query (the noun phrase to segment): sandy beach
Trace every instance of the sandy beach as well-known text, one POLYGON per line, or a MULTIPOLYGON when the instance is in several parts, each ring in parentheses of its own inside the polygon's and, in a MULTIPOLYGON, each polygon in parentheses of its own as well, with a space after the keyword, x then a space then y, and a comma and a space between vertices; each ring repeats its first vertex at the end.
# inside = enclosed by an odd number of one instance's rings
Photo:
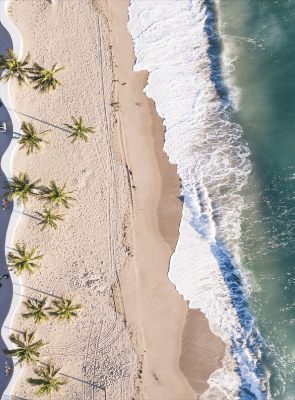
MULTIPOLYGON (((134 56, 131 38, 126 27, 128 0, 103 2, 96 0, 65 0, 52 3, 42 0, 31 2, 23 1, 10 2, 10 16, 22 35, 24 47, 23 57, 29 50, 33 61, 50 68, 55 62, 68 68, 58 76, 66 88, 59 88, 49 96, 38 93, 31 88, 24 88, 21 92, 15 84, 10 88, 14 109, 21 120, 33 122, 38 130, 53 129, 47 138, 53 143, 46 146, 47 154, 37 153, 27 157, 25 151, 17 151, 13 162, 14 174, 27 171, 32 181, 40 178, 45 186, 53 179, 60 185, 67 182, 69 190, 76 190, 77 201, 74 208, 62 211, 67 220, 60 223, 58 231, 50 230, 40 231, 36 212, 42 212, 42 203, 35 199, 29 201, 16 231, 15 241, 33 247, 40 246, 39 253, 46 255, 42 261, 43 269, 32 277, 23 274, 24 300, 48 298, 48 302, 64 295, 83 304, 80 319, 73 325, 50 322, 37 327, 37 336, 49 344, 42 352, 57 365, 63 365, 62 375, 72 377, 62 398, 74 400, 115 399, 187 400, 199 398, 209 387, 207 381, 210 375, 221 366, 226 345, 210 331, 207 319, 199 310, 191 310, 167 277, 169 262, 177 241, 182 208, 179 177, 163 151, 164 129, 161 118, 157 114, 152 100, 147 98, 142 91, 147 79, 147 72, 133 72, 134 56), (89 134, 89 143, 79 142, 71 144, 64 123, 70 123, 72 115, 76 117, 82 115, 87 126, 97 126, 97 134, 89 134)), ((14 389, 15 399, 33 399, 33 389, 25 380, 33 375, 32 368, 26 366, 14 389)), ((13 331, 36 330, 36 325, 20 316, 25 311, 23 306, 18 309, 13 322, 13 331)))

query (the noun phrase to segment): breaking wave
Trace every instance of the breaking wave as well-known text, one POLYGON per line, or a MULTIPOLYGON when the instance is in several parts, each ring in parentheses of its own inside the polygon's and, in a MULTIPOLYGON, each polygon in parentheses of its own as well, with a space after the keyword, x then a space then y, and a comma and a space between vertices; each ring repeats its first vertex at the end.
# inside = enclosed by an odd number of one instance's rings
POLYGON ((239 267, 239 256, 240 218, 244 203, 239 191, 246 183, 252 167, 248 157, 250 152, 242 137, 242 128, 230 120, 234 109, 232 97, 222 78, 221 54, 222 44, 216 32, 216 19, 213 1, 189 0, 130 0, 128 28, 133 39, 136 59, 134 70, 145 70, 149 72, 148 83, 144 90, 147 96, 154 100, 158 114, 163 118, 166 129, 164 149, 171 163, 177 164, 177 171, 182 181, 183 213, 179 229, 180 236, 170 263, 169 278, 192 308, 200 308, 207 318, 222 329, 230 339, 234 364, 224 363, 223 368, 212 374, 209 380, 210 388, 203 396, 215 393, 215 398, 242 399, 263 399, 267 397, 263 385, 264 376, 259 367, 259 358, 264 345, 248 306, 247 296, 239 267))

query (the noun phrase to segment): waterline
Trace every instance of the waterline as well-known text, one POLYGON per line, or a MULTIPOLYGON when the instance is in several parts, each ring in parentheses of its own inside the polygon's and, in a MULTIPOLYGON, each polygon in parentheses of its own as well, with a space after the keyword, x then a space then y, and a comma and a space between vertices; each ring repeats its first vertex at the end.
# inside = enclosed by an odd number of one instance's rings
POLYGON ((157 112, 163 119, 166 127, 164 148, 171 163, 177 164, 177 170, 182 182, 182 194, 184 198, 183 214, 180 226, 180 235, 177 246, 170 263, 169 278, 192 308, 200 308, 208 318, 225 331, 231 340, 234 359, 231 363, 225 363, 221 371, 214 376, 214 390, 229 399, 248 398, 262 399, 266 396, 263 386, 264 374, 258 367, 260 354, 263 343, 248 306, 248 302, 239 267, 239 241, 241 233, 241 213, 245 203, 239 192, 247 182, 251 169, 249 148, 243 140, 241 126, 232 122, 232 101, 221 79, 220 61, 220 42, 216 35, 213 1, 152 1, 132 0, 129 9, 129 20, 128 27, 133 39, 136 58, 134 69, 149 71, 148 83, 144 90, 147 95, 155 101, 157 112))

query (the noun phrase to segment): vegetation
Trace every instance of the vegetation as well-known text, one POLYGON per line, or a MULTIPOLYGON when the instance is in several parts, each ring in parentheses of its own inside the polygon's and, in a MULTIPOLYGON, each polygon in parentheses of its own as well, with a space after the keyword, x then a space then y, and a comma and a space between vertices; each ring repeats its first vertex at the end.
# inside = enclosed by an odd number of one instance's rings
POLYGON ((35 332, 30 333, 26 331, 22 334, 23 336, 23 340, 21 339, 19 334, 12 334, 9 338, 18 348, 11 350, 6 349, 2 349, 3 354, 12 357, 17 357, 18 359, 16 365, 20 364, 24 365, 24 363, 33 364, 37 364, 41 356, 39 351, 42 347, 46 346, 42 339, 35 342, 33 342, 35 336, 35 332))
POLYGON ((65 183, 62 187, 58 187, 53 179, 50 183, 49 187, 42 187, 42 197, 46 199, 45 207, 50 204, 57 204, 59 211, 62 204, 67 209, 71 207, 69 206, 74 206, 69 202, 72 201, 77 201, 77 199, 69 196, 67 195, 74 193, 75 191, 76 190, 67 192, 65 191, 67 183, 65 183))
POLYGON ((22 314, 23 318, 28 319, 33 318, 35 324, 39 324, 40 325, 44 322, 46 322, 50 320, 48 314, 45 312, 51 308, 45 308, 46 300, 47 302, 47 296, 40 301, 36 300, 36 299, 32 301, 29 299, 25 302, 23 302, 24 305, 28 311, 28 313, 24 313, 22 314))
POLYGON ((27 173, 20 173, 19 176, 13 176, 11 181, 5 181, 4 183, 3 190, 8 190, 1 196, 8 197, 9 200, 11 200, 15 197, 17 197, 17 201, 20 203, 26 204, 28 200, 29 196, 37 196, 38 194, 36 191, 40 188, 36 185, 40 182, 40 179, 34 182, 31 182, 27 173))
POLYGON ((61 72, 66 69, 65 67, 57 69, 57 62, 53 65, 51 70, 47 70, 35 62, 32 69, 31 67, 30 71, 31 74, 30 78, 35 84, 34 89, 38 90, 42 93, 47 93, 49 94, 51 90, 55 90, 58 85, 63 86, 64 86, 60 81, 55 78, 55 75, 59 74, 61 72))
POLYGON ((30 53, 28 53, 24 61, 18 61, 16 56, 11 49, 7 49, 6 53, 4 55, 0 55, 0 69, 3 69, 4 71, 0 79, 0 81, 8 82, 10 78, 16 78, 18 82, 19 88, 24 84, 28 86, 28 75, 29 69, 25 67, 27 66, 30 60, 30 53))
POLYGON ((34 370, 35 374, 40 378, 36 379, 30 378, 26 381, 33 386, 39 386, 40 388, 33 394, 39 397, 43 397, 41 396, 46 395, 51 399, 54 393, 55 392, 63 394, 63 393, 60 387, 68 383, 69 378, 63 378, 57 377, 62 367, 55 369, 52 365, 52 360, 50 360, 49 364, 40 368, 34 370))
POLYGON ((55 229, 56 231, 58 228, 58 226, 56 221, 60 221, 58 220, 64 221, 64 215, 62 214, 55 214, 50 210, 46 208, 44 208, 44 212, 43 214, 38 212, 35 213, 40 216, 43 219, 36 225, 44 225, 41 227, 41 231, 42 231, 48 226, 55 229))
POLYGON ((72 143, 74 143, 79 138, 83 141, 88 142, 88 138, 87 133, 95 133, 96 127, 85 127, 83 124, 83 120, 81 115, 78 119, 79 120, 75 119, 72 115, 72 119, 74 123, 74 126, 66 124, 64 125, 72 131, 68 138, 73 138, 71 142, 72 143))
POLYGON ((82 305, 80 304, 74 304, 74 298, 69 299, 71 300, 66 300, 64 296, 63 295, 61 300, 55 300, 52 302, 54 307, 50 308, 53 310, 48 313, 52 316, 57 319, 59 323, 64 321, 66 319, 68 323, 73 323, 75 322, 75 318, 79 318, 79 315, 75 312, 78 310, 82 309, 82 305))
POLYGON ((43 139, 43 136, 52 131, 51 130, 51 129, 38 133, 35 128, 33 124, 31 123, 22 122, 21 127, 23 134, 19 142, 22 146, 21 145, 20 149, 26 148, 27 150, 27 155, 32 154, 34 150, 38 150, 44 152, 45 154, 46 150, 42 147, 41 143, 43 143, 50 144, 51 142, 43 139))
POLYGON ((27 251, 25 242, 21 247, 17 242, 15 245, 16 249, 15 253, 9 252, 7 257, 8 263, 7 268, 12 271, 19 277, 23 271, 28 272, 30 276, 35 273, 34 269, 42 270, 42 267, 34 262, 41 259, 45 257, 42 255, 33 257, 39 247, 34 248, 30 251, 27 251))
MULTIPOLYGON (((58 229, 58 221, 64 221, 65 214, 59 214, 46 206, 56 205, 59 211, 62 205, 68 209, 73 206, 72 202, 78 200, 70 195, 77 191, 67 191, 67 183, 59 187, 54 180, 50 181, 49 187, 39 186, 40 179, 34 182, 30 180, 28 174, 24 172, 3 183, 3 196, 10 200, 17 199, 18 203, 25 205, 31 196, 38 196, 45 201, 43 213, 36 212, 41 219, 39 223, 42 231, 47 227, 58 229)), ((59 86, 65 86, 55 77, 67 68, 58 68, 56 62, 49 71, 35 62, 32 68, 27 68, 30 61, 30 52, 23 61, 19 61, 11 49, 7 49, 6 53, 0 56, 0 67, 3 71, 0 81, 7 82, 11 79, 16 79, 19 86, 27 85, 31 79, 34 89, 48 94, 59 86)), ((82 305, 74 302, 74 298, 66 299, 63 295, 60 300, 53 300, 50 308, 46 306, 47 296, 40 300, 34 299, 23 302, 26 310, 21 316, 25 319, 32 319, 35 324, 41 325, 52 317, 59 323, 65 321, 73 324, 79 316, 78 310, 82 310, 82 305)), ((41 358, 40 349, 46 345, 42 339, 35 340, 36 332, 30 332, 26 331, 20 334, 12 334, 9 338, 15 346, 14 350, 2 349, 4 355, 17 358, 16 364, 38 364, 41 358)), ((59 378, 60 368, 55 368, 50 360, 49 364, 33 370, 38 378, 29 378, 26 382, 39 388, 34 394, 38 397, 47 396, 51 399, 54 393, 62 393, 61 387, 69 382, 69 378, 59 378)), ((14 248, 7 256, 7 268, 19 276, 25 271, 31 276, 38 270, 42 270, 42 266, 38 264, 38 260, 44 259, 44 255, 35 255, 39 247, 28 250, 26 243, 20 244, 16 243, 14 248)), ((25 149, 28 156, 36 151, 46 152, 43 144, 52 144, 43 138, 51 129, 38 133, 33 123, 23 121, 21 125, 22 134, 19 140, 20 149, 25 149)), ((88 142, 88 134, 95 133, 97 127, 85 127, 82 116, 77 119, 72 116, 73 125, 64 124, 70 131, 71 144, 78 140, 88 142)))

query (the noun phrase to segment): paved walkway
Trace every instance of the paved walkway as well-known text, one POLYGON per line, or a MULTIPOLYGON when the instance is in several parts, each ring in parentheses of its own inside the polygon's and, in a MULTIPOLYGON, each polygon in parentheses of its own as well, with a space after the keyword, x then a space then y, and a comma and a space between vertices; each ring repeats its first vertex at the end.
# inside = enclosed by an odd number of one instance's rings
MULTIPOLYGON (((1 196, 0 203, 0 276, 9 273, 5 266, 5 240, 8 224, 10 218, 13 205, 12 202, 8 202, 9 206, 8 210, 3 211, 2 206, 2 198, 1 196)), ((0 326, 1 328, 8 313, 10 307, 12 296, 12 284, 10 279, 0 280, 2 286, 0 289, 0 326)), ((9 115, 3 104, 0 108, 0 122, 6 122, 7 126, 7 134, 0 133, 0 159, 1 159, 11 140, 12 132, 12 127, 9 115)), ((6 347, 3 341, 2 337, 0 337, 0 398, 8 383, 13 372, 13 368, 7 378, 5 375, 5 361, 7 360, 11 366, 13 365, 12 360, 6 356, 3 355, 2 348, 6 347)), ((0 54, 3 54, 7 49, 12 47, 10 36, 0 23, 0 54)), ((1 168, 0 169, 0 193, 2 194, 2 189, 3 183, 6 179, 1 168)))

